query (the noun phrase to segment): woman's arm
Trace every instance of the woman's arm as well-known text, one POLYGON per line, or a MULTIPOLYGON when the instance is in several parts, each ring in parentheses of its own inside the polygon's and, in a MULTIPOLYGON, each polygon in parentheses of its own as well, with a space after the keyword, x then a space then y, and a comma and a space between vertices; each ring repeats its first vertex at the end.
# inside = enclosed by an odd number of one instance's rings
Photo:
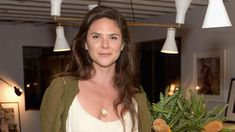
POLYGON ((63 111, 64 105, 63 106, 64 100, 63 102, 64 88, 64 82, 62 78, 57 78, 53 80, 50 85, 47 89, 43 97, 43 98, 40 110, 41 122, 41 131, 44 132, 60 132, 61 124, 61 116, 63 111))
POLYGON ((149 105, 148 107, 149 103, 147 97, 144 91, 143 90, 142 88, 141 92, 136 94, 135 98, 138 104, 138 111, 140 119, 138 120, 140 121, 139 126, 140 124, 139 129, 140 127, 139 132, 151 132, 152 124, 151 114, 149 110, 149 105))

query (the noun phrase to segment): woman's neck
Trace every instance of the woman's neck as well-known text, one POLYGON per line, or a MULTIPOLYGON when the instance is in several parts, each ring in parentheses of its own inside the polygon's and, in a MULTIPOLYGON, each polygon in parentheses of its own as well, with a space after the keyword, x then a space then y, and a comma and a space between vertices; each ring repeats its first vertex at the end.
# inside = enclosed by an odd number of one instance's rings
POLYGON ((90 80, 96 83, 97 83, 108 86, 109 85, 113 85, 113 78, 115 74, 115 67, 108 67, 102 68, 104 67, 99 67, 95 66, 95 73, 94 75, 90 80))

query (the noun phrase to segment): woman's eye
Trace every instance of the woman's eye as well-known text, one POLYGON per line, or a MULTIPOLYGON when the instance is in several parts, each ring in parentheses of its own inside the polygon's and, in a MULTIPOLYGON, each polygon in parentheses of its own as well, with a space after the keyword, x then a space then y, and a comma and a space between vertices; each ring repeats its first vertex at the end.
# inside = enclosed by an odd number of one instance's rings
POLYGON ((117 40, 118 38, 114 36, 112 36, 111 39, 113 40, 117 40))
POLYGON ((97 35, 91 37, 94 39, 98 39, 100 37, 97 35))

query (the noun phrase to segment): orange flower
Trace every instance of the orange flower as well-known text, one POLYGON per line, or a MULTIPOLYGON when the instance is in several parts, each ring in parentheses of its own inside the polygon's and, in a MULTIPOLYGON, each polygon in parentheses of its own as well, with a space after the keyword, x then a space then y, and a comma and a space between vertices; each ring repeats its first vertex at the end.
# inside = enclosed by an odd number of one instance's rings
POLYGON ((157 119, 155 119, 153 123, 153 128, 155 132, 171 132, 171 129, 170 128, 163 119, 159 118, 157 119))
POLYGON ((218 132, 223 129, 223 123, 220 121, 212 121, 210 122, 203 127, 204 128, 204 132, 218 132))

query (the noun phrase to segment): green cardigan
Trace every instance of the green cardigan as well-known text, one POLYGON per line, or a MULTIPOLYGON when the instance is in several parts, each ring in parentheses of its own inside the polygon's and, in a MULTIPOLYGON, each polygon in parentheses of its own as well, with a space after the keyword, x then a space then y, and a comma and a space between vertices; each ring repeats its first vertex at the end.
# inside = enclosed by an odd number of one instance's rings
MULTIPOLYGON (((47 89, 44 95, 41 106, 40 110, 41 122, 41 131, 44 132, 66 132, 66 122, 70 105, 71 105, 73 100, 79 91, 77 84, 78 80, 74 78, 70 77, 60 77, 62 78, 57 78, 52 81, 50 85, 47 89)), ((139 132, 151 132, 151 118, 150 114, 148 110, 148 106, 145 94, 143 92, 135 95, 135 98, 138 104, 138 112, 140 117, 139 128, 139 132)))

